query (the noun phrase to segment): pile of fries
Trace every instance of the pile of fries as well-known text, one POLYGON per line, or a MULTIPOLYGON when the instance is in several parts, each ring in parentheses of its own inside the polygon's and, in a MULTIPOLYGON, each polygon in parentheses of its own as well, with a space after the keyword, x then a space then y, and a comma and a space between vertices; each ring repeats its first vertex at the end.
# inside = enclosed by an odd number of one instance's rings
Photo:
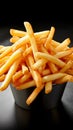
POLYGON ((73 82, 73 47, 69 47, 69 46, 71 42, 70 38, 63 39, 65 40, 61 42, 54 40, 55 27, 52 26, 50 29, 51 30, 47 30, 36 32, 35 33, 32 26, 29 22, 25 21, 24 23, 25 31, 14 29, 10 29, 10 34, 11 36, 9 40, 10 40, 10 45, 8 46, 0 45, 0 82, 2 82, 1 86, 0 87, 0 91, 2 91, 6 89, 9 85, 9 84, 13 84, 14 87, 18 90, 26 89, 32 87, 34 87, 34 89, 25 102, 29 105, 33 102, 40 92, 44 89, 44 93, 47 94, 49 94, 53 89, 53 84, 62 84, 69 81, 69 82, 73 82))

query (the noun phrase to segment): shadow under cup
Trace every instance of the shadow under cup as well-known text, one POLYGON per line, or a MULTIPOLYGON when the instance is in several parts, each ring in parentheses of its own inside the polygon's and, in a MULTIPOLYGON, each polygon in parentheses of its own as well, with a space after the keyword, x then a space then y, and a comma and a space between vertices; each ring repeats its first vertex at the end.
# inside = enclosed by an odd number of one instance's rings
POLYGON ((36 98, 29 106, 26 104, 26 100, 30 94, 31 94, 34 89, 34 87, 29 88, 22 90, 16 90, 12 85, 11 83, 10 86, 14 99, 16 104, 20 107, 24 109, 27 109, 28 110, 36 108, 37 109, 42 108, 47 109, 51 109, 59 105, 60 102, 66 85, 66 83, 63 84, 59 84, 53 85, 53 89, 52 92, 48 93, 50 94, 45 94, 45 90, 43 89, 36 98))

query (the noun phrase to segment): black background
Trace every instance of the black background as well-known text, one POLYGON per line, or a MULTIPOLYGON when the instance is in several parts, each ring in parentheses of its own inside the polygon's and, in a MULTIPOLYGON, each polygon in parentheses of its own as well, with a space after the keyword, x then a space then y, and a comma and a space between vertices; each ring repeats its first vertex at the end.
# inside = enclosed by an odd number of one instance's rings
POLYGON ((50 1, 45 1, 47 0, 39 1, 29 1, 23 0, 25 1, 11 1, 7 2, 3 1, 0 3, 0 25, 7 26, 18 25, 22 25, 25 20, 29 21, 33 24, 38 24, 36 23, 40 24, 39 23, 41 24, 46 23, 53 25, 51 24, 55 25, 62 24, 69 25, 73 23, 73 16, 72 3, 69 1, 52 1, 54 0, 50 1))
POLYGON ((6 1, 2 0, 0 4, 0 28, 4 27, 11 28, 18 28, 18 29, 22 28, 24 31, 24 21, 28 21, 32 24, 34 31, 44 30, 46 29, 50 29, 51 26, 54 26, 56 29, 55 37, 57 41, 58 40, 62 41, 66 38, 69 37, 71 38, 71 42, 73 42, 73 11, 72 2, 70 0, 68 1, 50 1, 45 0, 41 1, 30 1, 26 0, 22 1, 6 1), (59 30, 63 31, 63 34, 61 35, 60 36, 59 30))
POLYGON ((19 28, 17 29, 23 28, 24 31, 24 21, 28 21, 32 24, 34 31, 44 30, 46 29, 50 29, 51 26, 54 26, 56 29, 57 30, 55 36, 57 33, 57 40, 59 40, 61 41, 65 39, 63 38, 70 37, 73 43, 73 17, 72 2, 70 0, 68 1, 50 1, 42 0, 44 1, 30 1, 26 0, 22 1, 6 1, 2 0, 0 4, 0 28, 4 27, 15 28, 19 28), (58 30, 57 29, 63 30, 63 34, 62 36, 58 34, 58 30), (65 37, 62 37, 63 36, 65 37))

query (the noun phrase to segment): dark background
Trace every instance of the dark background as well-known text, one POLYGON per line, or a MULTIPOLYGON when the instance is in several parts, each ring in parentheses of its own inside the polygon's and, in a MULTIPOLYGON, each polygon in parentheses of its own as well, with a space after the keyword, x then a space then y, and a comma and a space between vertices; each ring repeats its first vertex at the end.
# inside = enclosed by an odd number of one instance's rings
POLYGON ((51 26, 54 26, 56 28, 56 32, 55 37, 59 40, 61 41, 65 39, 63 38, 70 37, 73 43, 73 17, 72 2, 70 0, 68 1, 50 1, 42 0, 44 1, 31 1, 27 0, 22 1, 22 0, 20 1, 1 1, 0 6, 0 28, 5 27, 14 28, 18 28, 18 29, 22 28, 24 31, 24 27, 23 23, 24 21, 28 21, 32 24, 34 31, 44 30, 46 29, 50 29, 51 26), (60 32, 63 31, 63 35, 61 37, 60 32), (61 30, 59 33, 58 30, 61 30))
POLYGON ((0 3, 0 25, 7 26, 18 25, 22 25, 25 20, 29 21, 34 24, 41 24, 45 23, 46 25, 46 22, 49 26, 50 24, 57 25, 62 24, 67 25, 65 24, 69 25, 73 23, 73 20, 72 15, 73 17, 72 3, 69 1, 65 1, 67 2, 60 0, 62 1, 56 1, 54 2, 53 0, 51 1, 45 1, 47 0, 41 1, 32 1, 26 0, 28 1, 23 0, 25 1, 11 1, 7 2, 3 1, 0 3))

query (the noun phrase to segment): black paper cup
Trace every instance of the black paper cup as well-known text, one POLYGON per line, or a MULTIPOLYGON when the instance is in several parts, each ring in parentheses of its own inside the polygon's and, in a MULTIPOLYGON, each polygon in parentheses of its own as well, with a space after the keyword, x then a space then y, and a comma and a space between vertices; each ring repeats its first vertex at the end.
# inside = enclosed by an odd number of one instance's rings
POLYGON ((62 84, 59 84, 53 85, 53 89, 51 93, 47 94, 43 94, 45 93, 42 91, 42 101, 43 107, 47 109, 51 109, 58 106, 61 101, 61 99, 63 95, 64 90, 66 85, 66 83, 62 84))
POLYGON ((26 100, 30 94, 31 94, 35 87, 33 87, 21 90, 18 90, 13 87, 11 83, 10 86, 14 99, 16 104, 20 107, 24 109, 29 109, 27 110, 35 108, 39 109, 37 108, 51 109, 59 105, 60 102, 66 85, 66 83, 63 84, 59 84, 53 85, 53 89, 49 94, 45 94, 45 90, 43 89, 33 102, 28 106, 26 103, 26 100))

